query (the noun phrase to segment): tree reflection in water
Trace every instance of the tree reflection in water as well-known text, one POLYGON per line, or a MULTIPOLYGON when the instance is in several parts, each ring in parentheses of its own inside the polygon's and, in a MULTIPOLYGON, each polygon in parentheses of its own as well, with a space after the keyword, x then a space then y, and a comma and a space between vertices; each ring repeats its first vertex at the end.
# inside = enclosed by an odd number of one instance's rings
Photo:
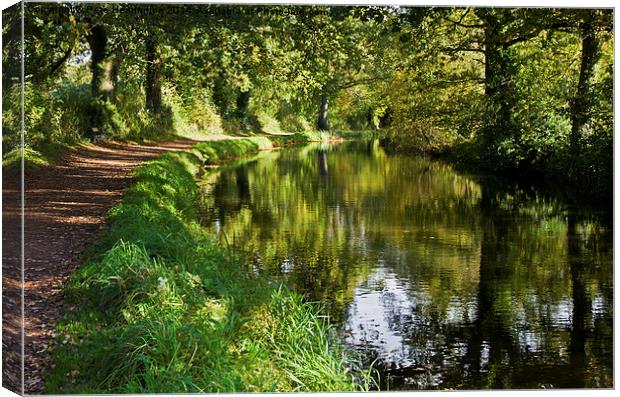
POLYGON ((613 386, 613 285, 611 229, 600 222, 607 217, 571 209, 534 191, 504 186, 487 179, 464 176, 445 165, 417 156, 388 155, 374 142, 353 142, 334 146, 322 144, 273 152, 208 173, 205 178, 211 187, 205 194, 204 225, 224 234, 257 271, 285 280, 291 287, 305 294, 308 300, 323 302, 332 322, 339 325, 344 340, 365 354, 369 362, 376 359, 383 389, 605 387, 613 386))

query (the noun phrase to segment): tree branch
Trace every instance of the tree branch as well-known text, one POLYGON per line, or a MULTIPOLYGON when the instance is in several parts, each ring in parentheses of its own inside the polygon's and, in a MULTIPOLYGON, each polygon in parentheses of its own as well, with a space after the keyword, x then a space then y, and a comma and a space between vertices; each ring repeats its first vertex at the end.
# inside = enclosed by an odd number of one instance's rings
POLYGON ((451 20, 450 18, 446 17, 445 19, 450 22, 456 25, 467 28, 483 28, 485 24, 467 24, 463 23, 464 18, 466 17, 471 10, 469 6, 458 21, 451 20))
POLYGON ((379 81, 383 81, 387 80, 387 77, 377 76, 379 77, 376 77, 347 82, 337 86, 336 88, 340 90, 341 89, 345 89, 353 87, 359 85, 371 83, 379 81))
POLYGON ((507 48, 518 43, 522 42, 527 41, 539 35, 540 33, 543 29, 542 28, 533 32, 530 32, 521 36, 516 37, 501 44, 503 48, 507 48))
POLYGON ((547 24, 542 24, 534 28, 530 31, 506 41, 502 45, 505 49, 515 44, 529 40, 537 36, 544 30, 571 32, 570 31, 571 28, 576 28, 575 24, 570 21, 562 20, 547 24))
POLYGON ((62 67, 64 63, 68 60, 71 55, 73 51, 73 46, 70 46, 65 52, 61 58, 59 59, 50 67, 49 76, 53 75, 56 71, 62 67))
POLYGON ((459 47, 445 47, 440 50, 447 53, 466 52, 475 52, 484 53, 484 50, 479 48, 459 47))
POLYGON ((438 87, 444 85, 448 86, 448 85, 469 83, 484 84, 485 82, 486 81, 482 78, 478 78, 472 77, 473 78, 468 78, 456 80, 438 80, 427 86, 428 87, 438 87))

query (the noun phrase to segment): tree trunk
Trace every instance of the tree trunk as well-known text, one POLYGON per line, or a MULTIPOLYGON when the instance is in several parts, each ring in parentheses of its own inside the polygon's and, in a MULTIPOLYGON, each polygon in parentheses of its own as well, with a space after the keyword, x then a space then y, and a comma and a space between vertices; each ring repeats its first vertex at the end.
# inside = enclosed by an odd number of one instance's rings
POLYGON ((499 18, 494 14, 494 10, 488 10, 481 15, 484 22, 485 48, 485 96, 493 106, 491 118, 484 132, 487 145, 493 147, 501 137, 515 137, 517 131, 512 120, 512 110, 515 98, 514 87, 514 66, 511 62, 509 48, 502 42, 501 31, 502 24, 499 18))
POLYGON ((106 101, 107 97, 105 90, 106 71, 107 45, 107 35, 105 29, 100 25, 91 25, 88 33, 87 38, 91 52, 91 62, 90 67, 92 76, 91 79, 91 92, 92 100, 88 113, 89 127, 85 134, 90 138, 94 138, 102 133, 107 132, 103 130, 110 126, 108 122, 109 119, 106 108, 101 105, 101 101, 106 101))
POLYGON ((103 83, 105 73, 104 62, 106 55, 107 36, 103 27, 99 25, 96 25, 91 28, 87 38, 91 51, 91 71, 92 75, 91 84, 91 91, 93 98, 104 99, 105 96, 102 90, 102 81, 103 83))
POLYGON ((379 122, 378 129, 386 128, 391 126, 392 116, 392 112, 391 108, 387 108, 384 112, 379 118, 379 122))
POLYGON ((251 94, 251 90, 247 90, 249 91, 241 91, 238 96, 236 101, 237 113, 240 118, 244 118, 247 116, 248 110, 251 94))
POLYGON ((328 117, 328 100, 327 96, 321 96, 320 100, 319 111, 317 122, 317 126, 318 130, 325 131, 329 130, 328 117))
POLYGON ((155 114, 159 114, 161 110, 161 60, 156 41, 153 37, 148 37, 146 41, 146 59, 147 63, 146 78, 146 105, 147 109, 155 114))
POLYGON ((587 126, 590 116, 590 108, 592 104, 591 82, 594 75, 594 67, 598 59, 600 51, 593 21, 593 11, 588 11, 582 25, 582 45, 581 62, 579 80, 576 94, 572 104, 572 126, 570 140, 571 154, 575 159, 580 155, 581 149, 581 141, 587 130, 587 126))
POLYGON ((115 55, 109 66, 109 72, 107 80, 109 81, 108 99, 112 101, 112 102, 116 102, 116 98, 118 81, 120 70, 125 54, 125 53, 122 47, 118 47, 116 51, 115 50, 115 55))
POLYGON ((213 94, 212 95, 214 103, 218 109, 220 114, 225 117, 229 115, 229 105, 225 93, 226 86, 226 82, 225 78, 221 72, 214 78, 213 94))

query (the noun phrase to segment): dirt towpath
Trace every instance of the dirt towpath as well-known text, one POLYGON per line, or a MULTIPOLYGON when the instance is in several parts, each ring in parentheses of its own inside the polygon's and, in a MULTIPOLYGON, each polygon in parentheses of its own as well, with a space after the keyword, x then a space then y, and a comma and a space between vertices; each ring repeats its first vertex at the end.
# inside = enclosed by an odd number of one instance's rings
MULTIPOLYGON (((70 274, 80 265, 80 254, 96 233, 102 228, 106 212, 119 201, 131 181, 130 172, 141 163, 168 151, 186 150, 198 141, 181 139, 171 142, 143 145, 110 142, 84 145, 67 152, 57 164, 42 169, 25 178, 24 245, 24 314, 22 318, 20 284, 21 277, 20 214, 19 178, 6 177, 3 181, 3 250, 2 266, 3 276, 3 335, 3 386, 17 392, 22 392, 22 380, 25 394, 43 394, 43 378, 51 363, 50 353, 55 342, 54 327, 63 309, 63 287, 70 274), (21 347, 24 351, 24 375, 22 379, 21 347), (24 325, 24 343, 22 347, 21 321, 24 325)), ((225 135, 211 136, 208 140, 232 139, 225 135)))

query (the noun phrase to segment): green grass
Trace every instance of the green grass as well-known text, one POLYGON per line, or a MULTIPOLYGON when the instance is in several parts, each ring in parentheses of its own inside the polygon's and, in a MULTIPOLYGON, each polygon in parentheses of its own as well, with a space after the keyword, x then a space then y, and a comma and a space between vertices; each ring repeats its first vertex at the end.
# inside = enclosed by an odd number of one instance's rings
MULTIPOLYGON (((26 147, 23 152, 24 162, 24 172, 28 174, 41 168, 57 162, 61 157, 65 150, 71 147, 70 145, 57 144, 53 143, 40 144, 37 151, 26 147)), ((4 154, 2 161, 3 172, 7 174, 13 174, 21 172, 21 161, 22 151, 18 148, 4 154)))
POLYGON ((298 144, 314 142, 322 142, 345 139, 358 139, 371 138, 373 135, 372 131, 303 131, 301 132, 297 132, 291 135, 281 135, 279 136, 275 135, 269 138, 281 145, 298 144))
POLYGON ((271 149, 273 145, 270 139, 266 137, 252 137, 250 138, 225 140, 199 143, 193 147, 192 152, 195 155, 204 163, 211 164, 243 156, 249 153, 255 152, 259 150, 264 150, 271 149))
POLYGON ((46 380, 46 391, 50 393, 149 393, 271 391, 337 391, 368 390, 371 376, 357 367, 354 355, 342 347, 329 324, 320 314, 320 308, 304 301, 300 296, 253 273, 233 254, 202 229, 196 221, 197 186, 195 178, 201 165, 255 152, 271 144, 267 138, 248 139, 200 143, 189 153, 168 153, 138 168, 134 173, 134 184, 126 193, 123 200, 109 212, 108 227, 97 244, 89 250, 87 262, 71 278, 65 291, 67 303, 76 309, 67 313, 57 326, 58 346, 53 353, 54 367, 46 380))

